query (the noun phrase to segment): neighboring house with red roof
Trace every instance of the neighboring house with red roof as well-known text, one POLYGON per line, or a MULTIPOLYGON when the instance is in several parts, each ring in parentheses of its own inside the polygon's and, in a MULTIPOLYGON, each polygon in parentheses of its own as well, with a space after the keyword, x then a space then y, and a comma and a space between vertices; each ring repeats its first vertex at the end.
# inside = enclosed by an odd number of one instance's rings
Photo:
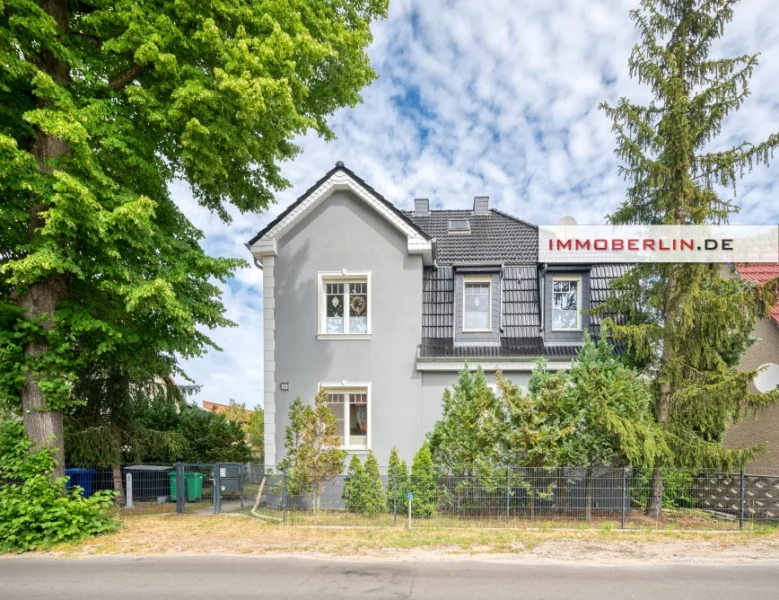
MULTIPOLYGON (((762 410, 756 415, 747 417, 742 421, 731 426, 726 433, 725 440, 726 445, 736 448, 750 447, 758 443, 766 443, 766 451, 749 466, 755 469, 769 468, 773 470, 779 469, 779 404, 762 410)), ((750 370, 764 368, 753 383, 753 389, 763 393, 779 387, 779 303, 772 311, 770 317, 757 323, 754 334, 759 339, 745 354, 741 367, 750 370)), ((779 277, 779 264, 763 264, 759 265, 737 265, 736 270, 744 280, 765 283, 779 277)))

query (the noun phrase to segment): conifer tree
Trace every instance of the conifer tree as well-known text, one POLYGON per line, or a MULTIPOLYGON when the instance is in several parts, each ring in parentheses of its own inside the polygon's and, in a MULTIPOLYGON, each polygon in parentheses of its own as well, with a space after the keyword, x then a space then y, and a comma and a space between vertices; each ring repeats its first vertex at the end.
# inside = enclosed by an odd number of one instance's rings
POLYGON ((410 490, 413 494, 411 504, 413 517, 429 518, 435 512, 438 501, 438 492, 436 483, 435 470, 428 442, 425 442, 413 459, 410 478, 410 490))
POLYGON ((496 453, 497 447, 495 443, 496 432, 487 425, 496 420, 500 421, 500 401, 488 386, 483 370, 480 366, 474 373, 466 366, 459 374, 458 380, 451 392, 448 388, 444 391, 442 415, 428 435, 429 446, 436 466, 453 474, 472 469, 479 462, 497 462, 500 458, 496 453))
POLYGON ((400 460, 397 447, 392 447, 388 464, 388 481, 386 499, 387 512, 393 512, 397 509, 398 513, 404 514, 407 510, 408 476, 409 478, 408 466, 405 460, 400 460))
POLYGON ((385 504, 384 489, 381 478, 378 462, 371 449, 369 452, 365 464, 365 482, 363 486, 360 502, 361 504, 361 512, 370 515, 376 515, 383 511, 385 504))
MULTIPOLYGON (((711 44, 723 35, 724 26, 732 19, 734 0, 642 0, 640 7, 630 13, 642 37, 628 60, 631 75, 650 88, 654 99, 647 105, 639 105, 623 97, 615 106, 601 105, 612 121, 617 140, 617 154, 624 162, 621 171, 631 183, 625 201, 609 219, 615 224, 699 225, 725 222, 738 209, 733 198, 720 199, 717 187, 732 187, 754 165, 768 162, 779 142, 777 133, 758 143, 744 142, 724 151, 709 151, 709 143, 719 135, 724 117, 739 109, 749 93, 748 82, 757 63, 757 54, 731 58, 711 58, 711 44)), ((747 386, 756 373, 736 370, 740 353, 748 346, 755 321, 767 314, 768 307, 775 302, 776 281, 762 290, 725 276, 717 264, 640 264, 615 283, 612 298, 601 307, 604 314, 626 314, 627 322, 606 322, 614 338, 623 342, 631 356, 656 382, 654 407, 656 420, 664 428, 676 465, 703 467, 738 467, 752 459, 760 449, 730 450, 718 442, 729 420, 740 417, 743 412, 776 400, 776 394, 752 395, 747 386)), ((655 464, 647 513, 659 518, 664 487, 659 462, 655 464)))
POLYGON ((346 509, 351 512, 361 512, 361 491, 364 487, 366 483, 365 471, 363 467, 362 463, 357 455, 353 455, 348 468, 343 487, 342 496, 346 509))

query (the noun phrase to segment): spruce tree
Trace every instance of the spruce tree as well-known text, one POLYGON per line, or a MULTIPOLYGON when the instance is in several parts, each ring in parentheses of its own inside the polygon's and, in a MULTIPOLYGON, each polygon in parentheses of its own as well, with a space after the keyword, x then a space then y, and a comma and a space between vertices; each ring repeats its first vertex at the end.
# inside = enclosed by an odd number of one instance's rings
MULTIPOLYGON (((617 155, 626 163, 620 169, 630 183, 626 199, 609 220, 615 224, 699 225, 725 222, 738 209, 733 198, 720 199, 717 187, 732 187, 754 164, 767 163, 779 141, 777 133, 760 143, 743 143, 722 151, 709 151, 709 144, 720 132, 724 117, 739 109, 749 93, 748 82, 757 63, 757 54, 731 58, 711 58, 711 44, 723 35, 724 26, 732 19, 734 0, 645 0, 630 14, 642 37, 628 60, 631 75, 650 87, 654 99, 644 106, 623 98, 614 106, 603 104, 617 138, 617 155)), ((775 301, 776 281, 762 290, 725 276, 718 264, 640 264, 614 284, 615 293, 602 307, 604 314, 625 314, 627 322, 606 322, 614 338, 624 343, 630 355, 655 380, 655 418, 665 431, 676 464, 683 466, 732 468, 745 465, 760 449, 729 450, 718 441, 728 422, 747 411, 776 400, 776 394, 752 395, 748 386, 755 373, 737 371, 738 355, 748 346, 755 321, 764 316, 775 301)), ((663 493, 661 462, 656 462, 646 512, 659 518, 663 493)))
POLYGON ((394 513, 396 509, 398 514, 404 514, 408 510, 407 494, 409 490, 409 470, 406 461, 399 458, 397 447, 392 447, 388 467, 388 481, 386 499, 387 512, 394 513))

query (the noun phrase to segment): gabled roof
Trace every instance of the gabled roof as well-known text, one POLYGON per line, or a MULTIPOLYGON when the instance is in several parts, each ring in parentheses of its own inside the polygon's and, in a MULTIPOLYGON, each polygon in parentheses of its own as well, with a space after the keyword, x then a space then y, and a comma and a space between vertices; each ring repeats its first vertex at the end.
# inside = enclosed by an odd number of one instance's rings
MULTIPOLYGON (((736 270, 744 280, 763 284, 774 279, 779 278, 779 263, 775 264, 736 264, 736 270)), ((771 317, 775 324, 779 325, 779 304, 776 305, 771 312, 771 317)))
POLYGON ((292 228, 295 223, 304 217, 336 191, 347 189, 363 200, 400 231, 407 236, 409 253, 422 254, 425 259, 426 264, 432 261, 432 242, 429 235, 411 220, 404 212, 400 210, 339 161, 332 169, 249 241, 246 245, 255 257, 277 254, 276 242, 292 228))
POLYGON ((438 265, 449 265, 481 262, 523 264, 533 264, 537 263, 538 227, 494 209, 490 209, 486 214, 476 214, 471 210, 432 210, 424 214, 404 213, 409 219, 436 241, 436 257, 438 265), (470 232, 466 234, 459 233, 449 233, 449 222, 453 220, 467 220, 470 224, 470 232))

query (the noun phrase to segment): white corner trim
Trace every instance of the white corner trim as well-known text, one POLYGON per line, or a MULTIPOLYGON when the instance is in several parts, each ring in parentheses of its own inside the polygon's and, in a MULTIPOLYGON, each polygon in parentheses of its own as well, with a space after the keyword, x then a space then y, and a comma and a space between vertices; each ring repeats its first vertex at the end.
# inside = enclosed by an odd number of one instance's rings
MULTIPOLYGON (((535 361, 508 361, 504 360, 498 362, 476 361, 472 359, 468 361, 468 369, 473 372, 479 367, 488 372, 497 371, 532 371, 536 366, 535 361)), ((415 362, 417 371, 440 372, 457 372, 462 370, 465 366, 465 360, 429 361, 419 359, 415 362)), ((570 369, 572 365, 571 361, 556 361, 547 363, 547 369, 551 371, 570 369)))
POLYGON ((277 241, 289 232, 296 222, 303 218, 335 192, 341 190, 348 190, 364 201, 400 231, 408 237, 408 253, 422 255, 425 264, 432 264, 432 240, 428 240, 415 229, 345 172, 339 170, 334 173, 303 201, 281 220, 269 231, 249 248, 251 252, 257 259, 267 255, 276 255, 278 251, 277 241))
MULTIPOLYGON (((276 392, 275 371, 275 310, 266 309, 268 304, 275 304, 275 277, 264 277, 263 291, 264 362, 263 369, 264 375, 263 384, 264 388, 263 403, 266 424, 264 431, 265 467, 275 467, 276 459, 276 409, 275 396, 276 392), (273 419, 268 419, 271 414, 273 419)), ((262 256, 263 273, 271 272, 275 265, 275 257, 271 255, 262 256)))
MULTIPOLYGON (((319 389, 322 389, 346 393, 351 392, 366 392, 368 405, 367 408, 367 438, 366 447, 345 445, 340 448, 355 453, 363 452, 367 453, 372 447, 372 432, 373 428, 372 423, 372 384, 369 382, 358 382, 340 381, 338 382, 319 382, 319 389)), ((348 437, 345 423, 345 437, 348 437)), ((345 407, 345 416, 348 408, 349 407, 345 407)))

